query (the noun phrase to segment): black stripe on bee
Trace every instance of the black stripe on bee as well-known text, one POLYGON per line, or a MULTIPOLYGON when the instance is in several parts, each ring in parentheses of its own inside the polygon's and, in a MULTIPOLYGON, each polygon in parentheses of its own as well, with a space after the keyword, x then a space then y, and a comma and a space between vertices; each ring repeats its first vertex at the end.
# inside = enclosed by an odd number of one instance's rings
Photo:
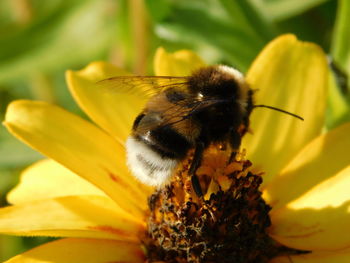
POLYGON ((146 137, 138 135, 134 136, 137 140, 141 141, 147 145, 153 150, 158 153, 161 157, 165 158, 178 159, 183 159, 186 155, 188 151, 192 146, 190 142, 183 136, 177 132, 170 126, 161 126, 150 131, 150 135, 146 137))
POLYGON ((145 115, 146 114, 143 113, 139 114, 135 119, 132 127, 133 131, 134 129, 135 131, 138 126, 140 122, 145 115))
POLYGON ((184 158, 186 155, 188 151, 192 146, 190 142, 182 135, 176 131, 170 126, 165 125, 167 126, 162 126, 155 129, 151 131, 151 135, 157 143, 158 145, 162 145, 162 149, 166 149, 166 152, 171 152, 173 156, 173 158, 180 159, 184 158))

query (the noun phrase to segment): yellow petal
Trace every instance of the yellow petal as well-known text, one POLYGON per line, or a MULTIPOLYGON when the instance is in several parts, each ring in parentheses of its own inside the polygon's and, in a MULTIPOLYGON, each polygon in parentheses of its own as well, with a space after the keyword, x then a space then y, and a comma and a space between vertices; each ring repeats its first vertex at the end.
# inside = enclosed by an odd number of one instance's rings
POLYGON ((35 236, 74 237, 104 238, 137 242, 139 233, 143 230, 143 223, 133 218, 122 210, 108 197, 96 196, 69 196, 45 200, 41 200, 3 208, 0 209, 0 232, 12 235, 35 236))
POLYGON ((70 70, 66 72, 66 79, 70 90, 73 96, 79 105, 87 114, 92 120, 123 144, 130 133, 133 121, 135 118, 141 111, 145 103, 145 98, 135 95, 130 92, 126 93, 117 92, 113 89, 109 90, 97 84, 98 81, 115 76, 125 76, 130 74, 108 63, 102 62, 93 62, 83 69, 79 71, 72 71, 70 70))
POLYGON ((323 251, 315 252, 307 254, 290 256, 291 257, 278 257, 268 262, 271 263, 349 263, 350 261, 350 252, 349 250, 345 250, 343 251, 335 251, 331 252, 323 251))
POLYGON ((145 188, 135 180, 132 176, 128 174, 124 159, 125 155, 124 148, 104 132, 85 120, 58 107, 42 102, 37 102, 21 100, 11 103, 7 111, 4 124, 12 134, 18 138, 52 159, 60 163, 75 173, 81 176, 98 187, 113 199, 124 209, 129 212, 139 216, 143 215, 143 211, 146 207, 146 198, 147 194, 144 190, 145 188))
POLYGON ((180 50, 176 52, 172 53, 166 52, 164 48, 158 48, 155 55, 154 62, 154 71, 157 76, 187 76, 191 74, 195 70, 201 67, 205 66, 205 64, 201 58, 191 51, 187 50, 180 50))
POLYGON ((26 169, 22 172, 20 182, 8 195, 7 198, 8 202, 12 204, 19 204, 27 202, 30 202, 42 199, 47 199, 57 197, 75 195, 97 195, 106 196, 101 190, 72 172, 63 166, 52 160, 46 159, 37 162, 26 169))
POLYGON ((247 76, 247 80, 252 89, 256 90, 255 95, 255 104, 262 104, 272 106, 292 112, 303 117, 306 121, 301 121, 288 115, 267 109, 258 108, 254 109, 250 120, 252 133, 245 136, 243 142, 243 148, 247 149, 248 158, 257 167, 261 168, 265 172, 264 183, 268 181, 281 170, 304 145, 314 138, 319 135, 324 122, 328 79, 328 71, 325 53, 317 45, 310 43, 298 41, 293 35, 284 35, 271 42, 258 56, 249 70, 247 76))
POLYGON ((284 207, 272 211, 270 214, 272 222, 272 226, 269 232, 277 240, 289 246, 306 250, 335 250, 344 249, 350 246, 350 235, 347 233, 350 228, 350 196, 349 192, 350 186, 350 165, 334 176, 313 187, 310 191, 306 193, 298 199, 289 203, 284 207))
POLYGON ((48 243, 28 251, 9 260, 5 263, 90 263, 113 262, 138 263, 144 263, 144 255, 139 245, 125 242, 109 240, 83 239, 77 239, 69 238, 55 241, 48 243))
POLYGON ((327 180, 339 172, 350 164, 350 123, 347 123, 315 139, 303 148, 301 152, 288 164, 284 170, 267 185, 266 189, 266 199, 269 203, 275 209, 295 199, 300 197, 313 187, 327 180))

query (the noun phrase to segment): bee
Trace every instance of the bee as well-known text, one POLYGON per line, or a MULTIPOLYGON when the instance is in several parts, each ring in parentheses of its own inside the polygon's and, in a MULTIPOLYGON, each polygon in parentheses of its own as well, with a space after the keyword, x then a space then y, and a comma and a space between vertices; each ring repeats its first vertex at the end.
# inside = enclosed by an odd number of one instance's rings
POLYGON ((114 87, 116 91, 124 89, 134 90, 142 86, 153 93, 140 114, 135 118, 132 128, 131 134, 126 141, 127 163, 133 175, 145 184, 159 187, 167 183, 172 176, 174 170, 181 161, 185 159, 190 150, 194 149, 193 159, 189 168, 193 189, 200 198, 203 194, 195 172, 201 164, 203 153, 211 143, 220 143, 228 145, 236 153, 240 146, 242 138, 249 128, 249 117, 254 107, 265 107, 280 111, 301 119, 299 116, 270 106, 260 105, 253 105, 253 91, 246 82, 242 73, 235 69, 224 65, 202 67, 189 76, 181 77, 145 77, 131 76, 110 78, 102 81, 114 87))

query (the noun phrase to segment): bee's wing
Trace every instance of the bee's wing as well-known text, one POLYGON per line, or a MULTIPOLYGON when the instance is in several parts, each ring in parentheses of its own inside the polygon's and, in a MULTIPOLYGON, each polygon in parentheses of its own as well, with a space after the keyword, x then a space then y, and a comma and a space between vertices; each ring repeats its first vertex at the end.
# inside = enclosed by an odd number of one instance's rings
POLYGON ((183 98, 175 102, 169 104, 162 112, 162 120, 158 122, 151 121, 149 122, 143 122, 140 128, 145 131, 154 129, 155 127, 174 125, 189 118, 199 111, 216 104, 222 103, 225 100, 209 99, 204 100, 195 94, 190 94, 187 92, 188 86, 188 77, 155 76, 118 76, 102 80, 96 83, 106 92, 118 93, 123 94, 139 96, 146 99, 169 89, 172 89, 183 94, 183 98))
POLYGON ((156 94, 165 90, 171 88, 183 89, 187 87, 188 77, 182 77, 160 76, 116 76, 118 77, 113 77, 99 81, 97 85, 101 86, 105 92, 109 92, 122 93, 130 95, 135 95, 140 96, 144 98, 149 98, 156 94))
POLYGON ((227 100, 211 99, 203 100, 192 95, 188 95, 187 97, 175 103, 170 103, 161 113, 161 117, 159 120, 155 121, 151 119, 150 121, 143 121, 141 125, 137 128, 142 133, 146 133, 147 131, 152 130, 156 128, 170 126, 175 126, 181 122, 190 119, 194 115, 199 112, 209 107, 225 102, 227 100))
POLYGON ((220 104, 224 102, 226 102, 226 100, 222 99, 209 99, 203 100, 193 96, 190 96, 186 98, 185 99, 178 102, 174 103, 174 105, 169 107, 164 113, 164 122, 171 125, 189 118, 193 116, 195 114, 209 107, 220 104), (176 108, 176 110, 173 109, 176 108))

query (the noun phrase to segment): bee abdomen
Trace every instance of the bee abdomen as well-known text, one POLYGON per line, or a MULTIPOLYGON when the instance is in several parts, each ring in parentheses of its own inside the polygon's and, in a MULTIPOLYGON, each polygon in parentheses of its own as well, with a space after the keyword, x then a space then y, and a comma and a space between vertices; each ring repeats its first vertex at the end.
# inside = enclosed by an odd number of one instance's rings
POLYGON ((127 151, 127 160, 129 168, 134 175, 142 182, 149 185, 158 186, 165 184, 169 180, 172 175, 172 173, 178 162, 176 159, 164 157, 152 149, 142 141, 132 136, 127 139, 126 145, 127 151))
POLYGON ((145 142, 162 156, 177 159, 183 159, 192 145, 182 134, 176 131, 173 127, 169 126, 162 126, 155 129, 150 132, 150 136, 151 140, 145 142))

